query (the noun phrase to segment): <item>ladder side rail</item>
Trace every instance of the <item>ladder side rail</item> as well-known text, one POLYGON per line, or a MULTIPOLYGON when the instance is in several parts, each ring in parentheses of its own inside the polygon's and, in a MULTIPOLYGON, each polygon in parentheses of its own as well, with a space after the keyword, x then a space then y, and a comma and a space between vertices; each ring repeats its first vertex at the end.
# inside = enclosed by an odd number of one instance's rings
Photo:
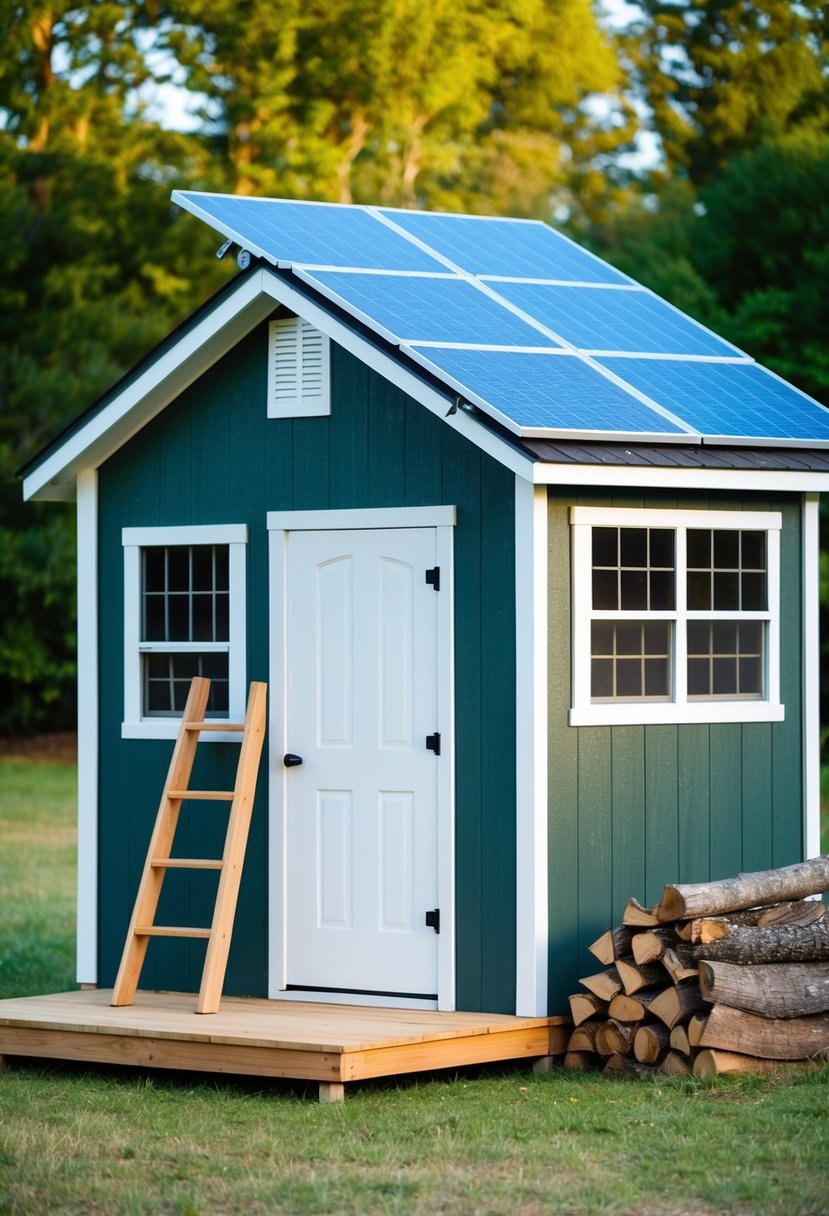
POLYGON ((218 1011, 227 964, 246 848, 266 727, 267 683, 253 681, 250 691, 234 791, 234 798, 231 806, 211 931, 207 948, 196 1013, 212 1013, 218 1011))
POLYGON ((210 690, 210 680, 203 677, 193 677, 162 795, 126 938, 124 950, 113 990, 111 1004, 116 1007, 133 1003, 149 940, 146 935, 136 934, 136 926, 153 924, 166 872, 165 868, 152 865, 153 859, 166 859, 170 856, 181 806, 181 799, 172 799, 169 792, 187 790, 199 739, 198 732, 188 729, 188 723, 203 721, 210 690))

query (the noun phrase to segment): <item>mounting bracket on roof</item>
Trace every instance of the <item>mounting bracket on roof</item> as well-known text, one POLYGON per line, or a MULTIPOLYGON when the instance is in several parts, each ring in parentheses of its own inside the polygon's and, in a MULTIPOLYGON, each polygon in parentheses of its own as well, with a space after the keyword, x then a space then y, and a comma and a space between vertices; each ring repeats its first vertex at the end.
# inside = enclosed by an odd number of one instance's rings
POLYGON ((220 246, 215 255, 218 260, 222 260, 230 250, 234 243, 233 238, 229 238, 220 246))

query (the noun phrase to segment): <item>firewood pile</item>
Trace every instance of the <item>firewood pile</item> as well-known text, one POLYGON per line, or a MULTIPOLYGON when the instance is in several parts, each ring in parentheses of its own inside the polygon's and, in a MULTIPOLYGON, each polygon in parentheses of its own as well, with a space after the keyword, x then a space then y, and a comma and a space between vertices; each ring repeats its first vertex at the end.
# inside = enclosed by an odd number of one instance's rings
POLYGON ((661 901, 650 910, 631 898, 619 926, 609 929, 589 947, 605 969, 579 980, 585 990, 570 997, 573 1026, 564 1065, 573 1070, 601 1069, 606 1075, 638 1077, 657 1073, 706 1077, 734 1071, 759 1071, 829 1058, 829 916, 823 903, 811 897, 829 891, 829 854, 791 866, 708 883, 665 886, 661 901))

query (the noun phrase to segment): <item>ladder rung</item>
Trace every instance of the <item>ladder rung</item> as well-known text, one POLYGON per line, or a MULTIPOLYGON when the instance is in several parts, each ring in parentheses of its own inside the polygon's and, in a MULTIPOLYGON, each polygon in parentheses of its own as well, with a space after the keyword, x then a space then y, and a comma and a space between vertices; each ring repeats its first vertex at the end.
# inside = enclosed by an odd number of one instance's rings
POLYGON ((211 930, 207 928, 199 928, 151 925, 140 925, 135 927, 134 932, 136 936, 152 936, 186 938, 210 938, 211 930))
POLYGON ((196 731, 200 732, 209 731, 242 733, 245 728, 245 723, 230 723, 218 720, 211 720, 209 721, 197 721, 184 723, 184 728, 188 731, 196 731))
POLYGON ((223 859, 192 859, 170 858, 152 858, 150 864, 156 868, 170 868, 219 870, 223 868, 223 859))
POLYGON ((168 790, 167 797, 171 799, 202 800, 219 800, 232 801, 234 797, 234 791, 189 790, 168 790))

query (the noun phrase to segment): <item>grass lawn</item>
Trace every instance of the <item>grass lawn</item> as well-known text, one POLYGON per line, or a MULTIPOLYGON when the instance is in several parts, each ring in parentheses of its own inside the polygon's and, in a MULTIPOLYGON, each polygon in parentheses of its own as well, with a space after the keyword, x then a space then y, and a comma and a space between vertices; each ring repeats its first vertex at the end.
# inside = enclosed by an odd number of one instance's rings
MULTIPOLYGON (((0 1216, 127 1216, 259 1213, 564 1214, 568 1216, 826 1216, 829 1207, 829 1068, 701 1082, 680 1077, 647 1082, 608 1081, 598 1076, 496 1069, 354 1086, 341 1106, 324 1106, 313 1100, 317 1088, 275 1082, 199 1080, 198 1076, 14 1061, 0 1075, 0 1216)), ((0 997, 72 987, 74 771, 71 766, 0 759, 0 997)))

